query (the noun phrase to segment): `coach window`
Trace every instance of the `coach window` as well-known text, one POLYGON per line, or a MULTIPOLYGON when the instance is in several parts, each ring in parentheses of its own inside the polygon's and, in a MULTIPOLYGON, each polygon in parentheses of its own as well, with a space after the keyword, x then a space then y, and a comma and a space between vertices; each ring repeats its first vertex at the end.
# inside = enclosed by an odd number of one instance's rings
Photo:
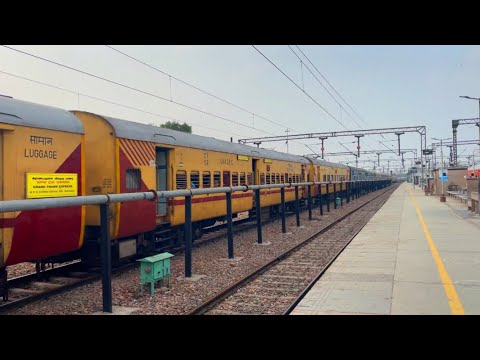
POLYGON ((239 179, 238 174, 237 172, 233 172, 232 175, 232 186, 238 186, 239 184, 239 179))
POLYGON ((292 181, 293 179, 292 178, 292 174, 288 174, 288 182, 290 183, 294 182, 292 181))
POLYGON ((327 181, 326 180, 326 176, 324 173, 323 178, 323 182, 327 181))
POLYGON ((279 184, 281 183, 280 174, 277 173, 276 176, 276 183, 279 184))
POLYGON ((223 186, 230 186, 230 172, 228 171, 224 171, 223 174, 223 186))
POLYGON ((253 185, 253 182, 252 173, 248 172, 250 173, 247 173, 247 179, 248 185, 253 185))
POLYGON ((262 173, 260 175, 260 185, 264 185, 265 183, 265 175, 266 174, 262 173))
POLYGON ((210 172, 203 172, 203 180, 202 178, 203 184, 203 188, 210 188, 211 186, 211 176, 210 172))
POLYGON ((266 176, 266 183, 267 185, 271 184, 271 180, 270 173, 267 173, 266 176))
POLYGON ((141 173, 140 169, 128 169, 126 172, 126 191, 129 192, 137 192, 141 190, 141 173))
POLYGON ((192 189, 195 188, 200 188, 200 176, 198 171, 191 171, 190 176, 190 186, 192 189))
POLYGON ((285 180, 284 174, 282 174, 284 173, 280 174, 280 183, 283 184, 285 183, 284 179, 285 180))
POLYGON ((221 173, 219 171, 215 171, 214 174, 214 187, 221 187, 221 173))
POLYGON ((242 172, 240 174, 240 186, 242 186, 246 185, 246 179, 245 174, 246 173, 242 172))
POLYGON ((187 178, 186 171, 177 171, 176 176, 176 189, 186 189, 187 187, 187 178))

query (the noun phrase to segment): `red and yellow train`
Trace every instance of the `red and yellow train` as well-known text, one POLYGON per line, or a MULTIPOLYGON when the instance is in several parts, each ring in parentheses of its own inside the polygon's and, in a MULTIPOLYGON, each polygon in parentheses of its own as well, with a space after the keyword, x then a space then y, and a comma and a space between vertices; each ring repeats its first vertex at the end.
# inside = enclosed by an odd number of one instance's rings
MULTIPOLYGON (((81 111, 68 111, 0 96, 0 200, 15 200, 29 198, 123 193, 153 190, 161 191, 179 189, 311 181, 337 181, 355 179, 378 179, 381 175, 342 165, 238 144, 81 111)), ((77 207, 18 212, 0 213, 0 269, 13 264, 29 261, 62 261, 72 257, 88 258, 96 253, 100 224, 98 207, 94 206, 77 207)), ((117 259, 133 256, 144 249, 148 251, 180 241, 185 216, 184 199, 180 197, 156 202, 143 201, 111 204, 109 210, 112 245, 117 259)), ((192 201, 192 217, 195 236, 201 236, 202 229, 224 219, 226 214, 224 194, 196 195, 192 201)), ((232 194, 233 214, 252 210, 255 206, 252 191, 232 194)), ((262 190, 261 206, 273 208, 280 204, 280 189, 262 190)), ((286 188, 285 201, 291 203, 296 199, 292 188, 286 188)), ((306 191, 300 188, 300 196, 304 197, 306 191)), ((318 188, 314 188, 313 196, 318 196, 318 188)), ((328 191, 333 192, 333 184, 328 191)))

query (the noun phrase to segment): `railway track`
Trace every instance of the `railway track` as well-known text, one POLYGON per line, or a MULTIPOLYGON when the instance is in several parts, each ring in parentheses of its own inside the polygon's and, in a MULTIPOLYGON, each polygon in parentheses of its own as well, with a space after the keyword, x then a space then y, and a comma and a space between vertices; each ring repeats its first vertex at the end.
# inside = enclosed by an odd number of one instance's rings
POLYGON ((39 299, 72 289, 76 287, 97 279, 99 276, 98 274, 86 272, 82 267, 80 262, 76 262, 51 269, 45 270, 39 273, 33 273, 12 278, 8 280, 9 297, 7 302, 0 301, 0 312, 17 307, 21 306, 39 299))
POLYGON ((257 269, 220 293, 214 296, 190 312, 189 315, 212 315, 219 314, 224 315, 289 314, 298 303, 356 235, 387 200, 392 192, 396 189, 398 185, 385 189, 372 199, 353 210, 334 222, 324 227, 303 242, 291 248, 271 261, 257 269))
MULTIPOLYGON (((54 268, 28 274, 12 278, 8 280, 9 298, 6 302, 0 301, 0 313, 61 293, 92 282, 101 279, 101 269, 95 268, 87 269, 79 262, 58 266, 54 268)), ((214 241, 227 235, 227 225, 224 223, 206 229, 202 238, 196 240, 192 247, 196 248, 205 245, 214 241)), ((234 230, 236 234, 250 229, 256 226, 254 217, 241 219, 234 221, 234 230)), ((112 275, 115 275, 136 265, 135 261, 121 265, 112 269, 112 275)), ((181 254, 184 249, 184 245, 164 249, 161 251, 168 251, 176 255, 181 254)), ((262 221, 262 225, 278 220, 280 216, 276 216, 262 221)), ((287 212, 286 217, 295 215, 291 212, 287 212)), ((308 211, 305 207, 300 212, 308 211)))

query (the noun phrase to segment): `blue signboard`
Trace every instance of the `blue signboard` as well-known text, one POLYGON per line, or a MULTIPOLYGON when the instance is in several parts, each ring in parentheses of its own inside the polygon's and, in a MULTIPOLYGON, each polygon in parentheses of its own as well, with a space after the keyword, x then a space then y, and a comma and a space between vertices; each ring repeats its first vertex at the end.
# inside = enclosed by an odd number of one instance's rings
POLYGON ((447 182, 448 180, 448 176, 440 176, 439 179, 441 182, 447 182))

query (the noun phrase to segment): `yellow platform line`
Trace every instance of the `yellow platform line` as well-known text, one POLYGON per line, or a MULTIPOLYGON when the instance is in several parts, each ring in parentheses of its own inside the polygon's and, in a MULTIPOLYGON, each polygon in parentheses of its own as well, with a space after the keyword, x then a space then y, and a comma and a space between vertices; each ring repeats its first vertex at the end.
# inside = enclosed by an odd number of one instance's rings
POLYGON ((442 283, 450 308, 451 314, 456 315, 464 315, 464 310, 461 302, 454 285, 449 275, 441 258, 434 242, 429 231, 422 214, 418 206, 418 204, 413 196, 411 191, 409 189, 409 195, 412 202, 416 210, 419 220, 421 224, 430 249, 433 258, 436 264, 442 283))

